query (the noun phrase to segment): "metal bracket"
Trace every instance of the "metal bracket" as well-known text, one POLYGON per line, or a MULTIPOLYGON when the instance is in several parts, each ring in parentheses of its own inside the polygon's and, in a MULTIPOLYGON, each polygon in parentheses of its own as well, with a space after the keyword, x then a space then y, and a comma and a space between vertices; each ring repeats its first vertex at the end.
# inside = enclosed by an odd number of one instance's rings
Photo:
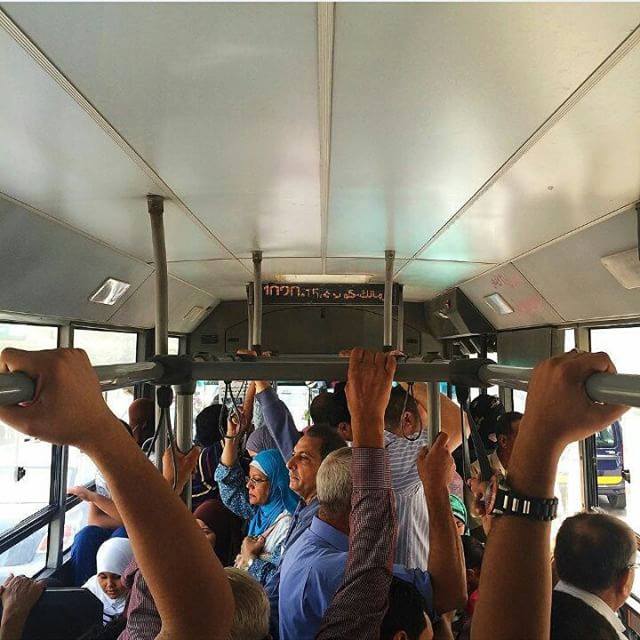
POLYGON ((484 388, 490 386, 483 382, 480 376, 480 369, 484 366, 497 363, 489 359, 474 358, 472 359, 466 359, 454 360, 449 363, 450 369, 450 378, 451 384, 469 387, 479 387, 484 388))
POLYGON ((170 356, 164 355, 156 355, 151 359, 155 362, 162 365, 163 369, 163 375, 153 383, 159 386, 168 385, 184 385, 195 384, 193 377, 193 361, 191 357, 187 355, 170 356))

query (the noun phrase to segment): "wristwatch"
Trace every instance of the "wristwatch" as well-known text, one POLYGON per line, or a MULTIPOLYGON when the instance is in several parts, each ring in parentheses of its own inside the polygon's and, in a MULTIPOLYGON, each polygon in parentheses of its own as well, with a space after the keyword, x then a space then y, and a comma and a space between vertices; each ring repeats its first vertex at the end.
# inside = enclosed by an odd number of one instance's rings
POLYGON ((513 515, 522 517, 538 521, 550 521, 556 518, 558 505, 558 498, 554 497, 549 499, 531 497, 522 495, 515 492, 510 487, 506 478, 498 475, 495 496, 491 510, 487 512, 494 516, 513 515))

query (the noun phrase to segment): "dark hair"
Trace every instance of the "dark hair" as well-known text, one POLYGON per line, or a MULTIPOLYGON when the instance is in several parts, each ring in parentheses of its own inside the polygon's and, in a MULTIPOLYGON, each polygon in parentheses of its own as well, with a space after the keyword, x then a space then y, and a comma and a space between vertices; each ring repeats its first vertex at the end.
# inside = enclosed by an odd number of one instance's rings
POLYGON ((426 627, 426 622, 424 616, 426 609, 426 601, 414 585, 393 576, 389 592, 389 606, 382 623, 380 638, 384 640, 391 640, 398 631, 404 631, 409 640, 417 640, 426 627))
POLYGON ((392 389, 390 396, 389 402, 385 411, 384 420, 386 429, 391 430, 396 430, 400 427, 403 410, 411 413, 417 418, 419 418, 418 406, 416 400, 401 387, 397 386, 392 389))
POLYGON ((461 537, 466 568, 469 569, 481 569, 485 546, 478 540, 470 536, 466 535, 461 537))
POLYGON ((334 428, 328 425, 313 425, 304 431, 304 435, 321 440, 321 457, 323 460, 332 452, 345 446, 345 442, 334 428))
MULTIPOLYGON (((222 404, 213 404, 201 411, 196 418, 196 428, 195 443, 203 447, 207 447, 212 446, 222 439, 219 427, 219 423, 223 409, 222 404)), ((226 421, 226 411, 225 409, 222 417, 223 423, 226 421)))
POLYGON ((328 419, 329 424, 336 429, 340 423, 351 424, 351 418, 349 410, 345 391, 346 383, 344 382, 339 382, 334 388, 334 392, 332 397, 328 419))
POLYGON ((556 538, 555 553, 556 568, 560 579, 578 588, 594 593, 602 591, 610 587, 618 580, 634 561, 637 548, 635 534, 627 525, 617 518, 599 513, 580 513, 564 520, 556 538))
POLYGON ((330 418, 332 410, 333 399, 333 395, 325 391, 317 395, 311 403, 309 409, 310 416, 313 424, 326 423, 330 423, 330 418))
POLYGON ((505 413, 504 406, 497 396, 482 394, 469 403, 469 411, 479 430, 485 437, 496 432, 496 424, 501 415, 505 413))
POLYGON ((517 422, 523 418, 523 413, 512 411, 503 414, 498 418, 495 424, 495 434, 500 435, 509 436, 513 434, 513 426, 515 422, 517 422))

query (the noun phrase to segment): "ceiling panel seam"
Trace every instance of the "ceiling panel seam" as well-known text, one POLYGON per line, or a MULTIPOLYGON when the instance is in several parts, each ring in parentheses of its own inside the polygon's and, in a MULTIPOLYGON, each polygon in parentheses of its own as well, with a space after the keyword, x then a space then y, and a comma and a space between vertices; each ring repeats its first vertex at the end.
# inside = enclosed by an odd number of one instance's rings
POLYGON ((407 262, 398 269, 394 277, 398 275, 409 263, 423 253, 437 240, 501 178, 548 132, 585 96, 640 42, 640 25, 637 25, 630 33, 576 89, 552 113, 514 152, 456 212, 409 258, 407 262))
POLYGON ((558 310, 543 294, 519 268, 513 263, 510 264, 545 302, 563 321, 568 321, 558 310))
POLYGON ((13 39, 78 105, 112 140, 127 156, 160 190, 162 195, 170 200, 207 235, 242 265, 245 270, 252 272, 240 260, 238 256, 221 241, 218 237, 189 207, 118 131, 43 52, 36 45, 0 7, 0 24, 13 39))
MULTIPOLYGON (((462 284, 468 284, 488 274, 505 266, 516 262, 545 248, 568 238, 625 212, 639 204, 640 204, 640 199, 638 199, 626 204, 619 208, 603 215, 572 230, 526 251, 506 261, 499 263, 461 283, 462 284)), ((635 237, 632 241, 636 242, 635 237)))
POLYGON ((318 2, 317 7, 318 84, 319 127, 320 149, 320 190, 321 244, 322 273, 326 275, 327 263, 329 211, 329 200, 331 165, 331 143, 332 119, 334 44, 335 40, 335 2, 318 2))
POLYGON ((45 219, 87 239, 94 243, 104 247, 120 255, 145 266, 153 270, 152 263, 151 264, 139 257, 128 253, 117 247, 80 229, 31 205, 0 191, 0 198, 5 200, 36 215, 45 219))
POLYGON ((110 323, 113 319, 128 303, 138 292, 142 287, 155 273, 155 268, 148 276, 144 278, 138 286, 126 296, 126 298, 122 301, 108 318, 106 323, 110 323))

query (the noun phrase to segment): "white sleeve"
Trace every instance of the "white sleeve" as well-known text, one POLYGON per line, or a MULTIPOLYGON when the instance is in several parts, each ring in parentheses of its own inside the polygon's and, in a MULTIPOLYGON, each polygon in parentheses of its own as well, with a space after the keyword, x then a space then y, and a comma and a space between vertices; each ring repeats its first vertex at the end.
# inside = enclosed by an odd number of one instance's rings
POLYGON ((268 536, 265 544, 264 551, 268 554, 272 553, 274 549, 278 548, 284 541, 288 533, 292 517, 288 514, 280 518, 277 523, 268 536))

